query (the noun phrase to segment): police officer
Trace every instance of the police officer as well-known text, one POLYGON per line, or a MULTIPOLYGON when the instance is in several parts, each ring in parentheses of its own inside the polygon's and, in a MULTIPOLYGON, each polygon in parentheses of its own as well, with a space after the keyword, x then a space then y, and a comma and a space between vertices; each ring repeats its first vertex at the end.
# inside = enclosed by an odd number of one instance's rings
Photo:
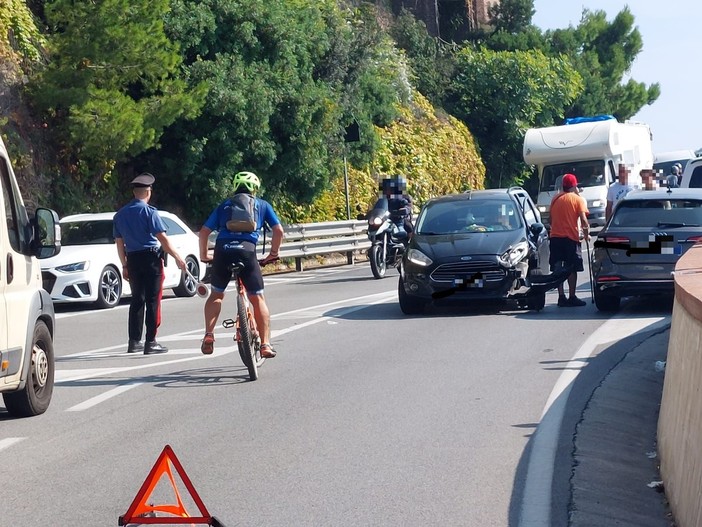
POLYGON ((185 262, 172 246, 165 232, 166 228, 155 207, 148 205, 155 177, 148 173, 143 173, 132 180, 134 199, 116 213, 113 222, 113 233, 122 267, 123 278, 130 282, 131 292, 128 333, 129 333, 128 353, 142 352, 148 354, 166 353, 168 349, 155 341, 158 326, 161 321, 160 303, 162 294, 164 251, 173 257, 178 268, 182 270, 186 267, 185 262), (140 342, 145 319, 146 325, 146 343, 140 342))

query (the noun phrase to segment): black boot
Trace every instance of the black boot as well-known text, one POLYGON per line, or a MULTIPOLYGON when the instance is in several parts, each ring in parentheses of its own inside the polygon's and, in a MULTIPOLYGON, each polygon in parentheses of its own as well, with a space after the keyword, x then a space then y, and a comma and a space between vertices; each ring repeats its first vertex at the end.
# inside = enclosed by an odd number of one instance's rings
POLYGON ((144 346, 143 342, 135 340, 129 340, 128 346, 127 353, 140 353, 144 351, 144 346))
POLYGON ((144 354, 160 354, 168 352, 168 348, 160 344, 154 340, 155 341, 146 341, 144 348, 144 354))

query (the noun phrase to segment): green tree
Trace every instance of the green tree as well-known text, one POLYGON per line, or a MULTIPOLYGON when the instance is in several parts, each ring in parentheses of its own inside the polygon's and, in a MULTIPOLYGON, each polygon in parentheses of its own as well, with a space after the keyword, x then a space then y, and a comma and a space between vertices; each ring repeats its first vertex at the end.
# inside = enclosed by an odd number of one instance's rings
POLYGON ((522 156, 523 135, 528 127, 551 125, 561 118, 565 109, 571 104, 582 88, 580 78, 565 57, 548 57, 539 51, 498 52, 466 46, 457 55, 457 73, 450 87, 451 91, 447 106, 450 112, 464 121, 478 142, 487 172, 487 187, 499 187, 522 183, 528 174, 522 156))
POLYGON ((488 10, 491 24, 495 31, 502 31, 514 34, 524 32, 529 29, 532 23, 532 18, 535 12, 533 0, 502 0, 491 5, 488 10))
POLYGON ((628 119, 639 111, 644 105, 653 103, 660 96, 660 85, 656 83, 647 86, 630 78, 626 83, 622 83, 624 75, 630 71, 633 62, 644 46, 640 32, 634 25, 634 16, 626 6, 612 21, 608 23, 605 11, 591 11, 584 9, 581 21, 576 29, 572 27, 547 32, 546 37, 552 54, 563 54, 567 55, 583 79, 585 89, 566 112, 567 117, 601 114, 612 114, 620 120, 628 119))
POLYGON ((429 35, 425 24, 417 19, 408 10, 403 10, 391 26, 390 32, 398 47, 405 51, 411 71, 411 80, 415 88, 431 101, 433 105, 442 106, 446 96, 446 91, 455 70, 453 51, 454 46, 448 45, 429 35))
POLYGON ((162 148, 148 152, 134 162, 171 175, 178 183, 169 189, 171 202, 187 201, 187 215, 195 222, 200 221, 230 190, 231 176, 242 169, 252 170, 261 176, 265 194, 272 199, 283 194, 295 202, 308 203, 328 187, 333 178, 343 173, 342 152, 344 128, 355 119, 361 124, 362 145, 349 158, 367 159, 377 140, 372 125, 391 122, 395 114, 394 106, 402 90, 397 63, 399 57, 367 9, 342 11, 335 0, 290 0, 283 3, 264 0, 233 1, 229 0, 172 0, 172 9, 166 19, 167 33, 180 44, 190 83, 207 82, 210 89, 202 114, 193 121, 180 120, 168 129, 162 141, 162 148))
POLYGON ((163 18, 169 7, 169 0, 105 0, 98 2, 75 2, 71 0, 56 0, 44 6, 51 32, 48 38, 50 61, 46 69, 32 79, 31 92, 38 107, 48 116, 61 150, 67 158, 63 160, 68 169, 60 188, 67 198, 76 191, 85 194, 92 203, 114 200, 114 191, 118 183, 112 170, 117 162, 156 146, 165 128, 179 118, 193 118, 204 102, 204 84, 193 85, 189 90, 180 76, 180 58, 176 45, 167 38, 163 29, 163 18))

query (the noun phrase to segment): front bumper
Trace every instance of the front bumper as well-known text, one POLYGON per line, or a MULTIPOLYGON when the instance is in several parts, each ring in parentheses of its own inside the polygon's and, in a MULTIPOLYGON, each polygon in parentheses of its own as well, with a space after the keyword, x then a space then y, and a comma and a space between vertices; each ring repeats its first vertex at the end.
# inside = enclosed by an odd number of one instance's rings
POLYGON ((496 300, 509 298, 522 290, 521 286, 526 269, 522 270, 520 264, 515 268, 506 269, 500 266, 496 261, 486 260, 482 261, 445 263, 428 269, 412 264, 404 264, 401 271, 405 290, 407 294, 427 300, 496 300))
POLYGON ((95 301, 97 296, 91 284, 91 277, 86 272, 70 273, 60 273, 47 270, 42 270, 42 279, 43 289, 48 292, 55 303, 63 303, 86 302, 95 301))

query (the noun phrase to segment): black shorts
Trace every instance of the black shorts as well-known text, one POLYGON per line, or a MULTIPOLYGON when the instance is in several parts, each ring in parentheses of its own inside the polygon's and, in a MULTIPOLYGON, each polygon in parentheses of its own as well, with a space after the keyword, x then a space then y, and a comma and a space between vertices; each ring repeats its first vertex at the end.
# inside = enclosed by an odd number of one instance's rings
POLYGON ((235 262, 240 262, 245 265, 240 275, 249 295, 263 293, 264 285, 261 269, 256 256, 255 245, 250 242, 224 241, 217 240, 215 247, 212 268, 211 286, 213 291, 224 292, 232 278, 232 274, 230 270, 230 265, 235 262))
POLYGON ((550 238, 550 253, 549 262, 551 272, 555 271, 557 262, 563 262, 566 267, 572 266, 572 272, 584 271, 581 246, 580 241, 575 241, 569 238, 550 238))

